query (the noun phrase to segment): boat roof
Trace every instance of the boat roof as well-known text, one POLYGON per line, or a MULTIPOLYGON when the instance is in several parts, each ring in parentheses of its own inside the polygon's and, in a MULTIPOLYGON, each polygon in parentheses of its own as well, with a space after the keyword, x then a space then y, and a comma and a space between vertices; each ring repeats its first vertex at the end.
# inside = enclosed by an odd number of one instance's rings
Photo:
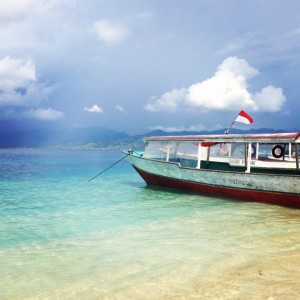
POLYGON ((174 136, 157 136, 145 137, 143 141, 174 141, 172 142, 178 141, 185 142, 183 141, 189 142, 189 141, 193 142, 197 141, 198 142, 202 142, 202 141, 222 143, 223 142, 230 142, 241 143, 245 142, 252 143, 300 143, 300 130, 299 132, 287 133, 276 133, 254 134, 231 134, 209 135, 196 135, 174 136))

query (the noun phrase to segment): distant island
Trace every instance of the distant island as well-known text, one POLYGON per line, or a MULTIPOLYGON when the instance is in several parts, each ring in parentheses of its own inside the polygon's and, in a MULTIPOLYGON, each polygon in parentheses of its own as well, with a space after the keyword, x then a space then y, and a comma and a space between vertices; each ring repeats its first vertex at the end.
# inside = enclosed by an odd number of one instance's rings
MULTIPOLYGON (((196 132, 192 131, 170 132, 166 132, 161 130, 148 132, 142 135, 129 135, 124 132, 120 132, 101 127, 95 127, 83 128, 78 128, 57 130, 51 129, 40 129, 24 131, 4 132, 0 132, 0 148, 41 148, 80 149, 126 149, 128 148, 139 149, 143 148, 143 137, 146 136, 171 135, 183 135, 206 134, 224 134, 225 129, 210 131, 202 131, 196 132)), ((244 131, 235 129, 232 129, 230 133, 256 133, 291 132, 296 130, 278 130, 263 128, 244 131)))

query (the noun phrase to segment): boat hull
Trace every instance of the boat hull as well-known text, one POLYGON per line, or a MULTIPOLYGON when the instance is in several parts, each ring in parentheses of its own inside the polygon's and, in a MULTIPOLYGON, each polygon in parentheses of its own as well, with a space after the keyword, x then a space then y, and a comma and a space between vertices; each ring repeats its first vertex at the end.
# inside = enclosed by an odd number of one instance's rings
POLYGON ((135 169, 148 185, 175 188, 197 192, 203 194, 226 197, 236 199, 247 200, 274 204, 296 208, 300 208, 300 195, 299 176, 291 175, 292 176, 283 175, 261 174, 246 173, 196 169, 188 168, 182 168, 179 164, 147 159, 130 155, 129 160, 135 169))

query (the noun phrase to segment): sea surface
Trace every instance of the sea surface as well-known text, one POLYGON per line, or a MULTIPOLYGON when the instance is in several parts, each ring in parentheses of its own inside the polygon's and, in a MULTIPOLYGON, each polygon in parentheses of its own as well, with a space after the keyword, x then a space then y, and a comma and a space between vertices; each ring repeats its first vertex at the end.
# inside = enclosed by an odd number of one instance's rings
POLYGON ((88 150, 61 150, 11 149, 0 151, 0 299, 241 299, 300 299, 300 210, 271 205, 231 200, 204 196, 176 190, 148 187, 125 159, 90 182, 88 180, 123 157, 120 151, 88 150))

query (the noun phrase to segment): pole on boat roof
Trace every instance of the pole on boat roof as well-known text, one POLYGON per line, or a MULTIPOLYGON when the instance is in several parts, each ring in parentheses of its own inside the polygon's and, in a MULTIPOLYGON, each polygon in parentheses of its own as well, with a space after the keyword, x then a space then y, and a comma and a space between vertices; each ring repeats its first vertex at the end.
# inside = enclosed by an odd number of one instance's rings
POLYGON ((120 162, 124 159, 129 155, 133 153, 133 151, 132 150, 128 150, 128 152, 124 157, 120 159, 104 170, 102 171, 101 172, 90 179, 87 181, 89 182, 91 181, 105 172, 120 162))
POLYGON ((228 128, 229 129, 225 130, 224 134, 228 134, 229 132, 229 131, 233 125, 236 119, 236 117, 234 120, 228 128))
POLYGON ((230 129, 231 129, 236 120, 240 114, 240 111, 237 116, 232 122, 230 125, 227 130, 225 130, 224 134, 228 134, 230 129))
POLYGON ((197 163, 197 167, 195 168, 200 169, 201 167, 201 161, 202 147, 201 142, 199 142, 198 147, 197 163))
POLYGON ((295 143, 295 153, 296 165, 296 169, 299 170, 299 156, 298 149, 298 145, 299 144, 295 143))
POLYGON ((252 143, 248 143, 247 154, 246 167, 246 171, 244 172, 249 173, 250 173, 251 166, 251 162, 252 148, 252 143))

